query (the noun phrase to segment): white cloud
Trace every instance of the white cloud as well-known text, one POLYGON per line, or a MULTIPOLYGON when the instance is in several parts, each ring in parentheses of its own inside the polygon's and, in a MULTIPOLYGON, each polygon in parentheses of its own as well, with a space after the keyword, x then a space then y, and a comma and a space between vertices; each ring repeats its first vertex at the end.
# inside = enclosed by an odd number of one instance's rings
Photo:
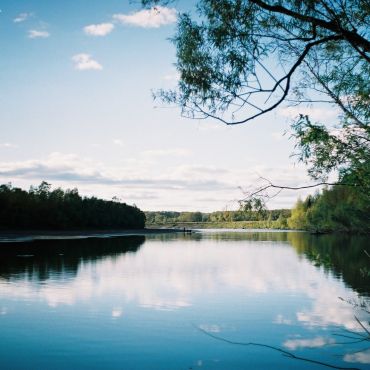
POLYGON ((290 325, 292 324, 292 320, 285 318, 282 314, 278 314, 274 321, 273 322, 273 323, 286 325, 290 325))
POLYGON ((142 201, 143 199, 145 200, 149 200, 158 199, 159 197, 153 192, 143 190, 145 191, 137 192, 134 191, 130 192, 126 192, 122 194, 122 199, 130 199, 131 201, 134 200, 138 200, 142 201))
POLYGON ((25 21, 33 14, 31 13, 20 13, 17 17, 13 19, 13 22, 16 23, 20 23, 25 21))
POLYGON ((286 140, 286 137, 284 133, 280 132, 273 132, 270 134, 274 141, 279 141, 277 142, 281 141, 286 140))
MULTIPOLYGON (((259 180, 259 175, 266 176, 274 183, 289 186, 309 184, 304 168, 283 166, 273 168, 257 165, 253 163, 249 164, 247 168, 229 168, 221 166, 207 166, 194 163, 194 156, 184 148, 176 148, 145 150, 133 158, 123 156, 120 164, 103 163, 90 158, 86 158, 71 154, 59 153, 52 153, 44 158, 38 158, 21 161, 0 161, 0 180, 4 183, 11 181, 17 186, 26 188, 33 184, 46 180, 57 186, 68 187, 75 186, 85 195, 94 195, 109 199, 116 195, 130 203, 135 202, 140 208, 150 210, 195 210, 212 211, 226 208, 235 209, 238 205, 237 200, 243 198, 244 194, 240 186, 246 191, 253 191, 259 186, 266 185, 265 181, 259 180), (162 163, 166 163, 162 170, 158 172, 158 166, 162 163)), ((270 208, 287 207, 293 205, 299 196, 303 197, 309 194, 308 190, 300 191, 283 191, 268 204, 270 208)), ((111 139, 112 147, 126 149, 126 143, 119 138, 111 139)))
POLYGON ((157 6, 150 9, 144 9, 134 13, 128 14, 117 14, 113 15, 113 19, 121 23, 139 27, 148 28, 157 28, 161 26, 170 24, 176 22, 177 17, 177 13, 175 9, 161 6, 157 6))
POLYGON ((335 128, 331 130, 330 129, 330 134, 335 136, 340 140, 345 143, 348 143, 351 139, 355 137, 356 139, 361 141, 363 145, 368 146, 370 149, 370 144, 367 138, 369 136, 368 135, 365 129, 363 128, 352 125, 341 128, 335 128))
POLYGON ((344 361, 353 363, 357 363, 370 364, 370 349, 368 349, 363 351, 350 354, 346 354, 344 357, 344 361))
POLYGON ((117 318, 122 316, 122 308, 118 308, 120 307, 116 308, 113 308, 111 315, 113 318, 117 318))
POLYGON ((110 168, 101 163, 97 163, 91 159, 81 158, 72 154, 64 154, 56 152, 50 154, 47 158, 42 160, 38 159, 16 162, 0 162, 0 176, 8 176, 14 178, 43 179, 63 181, 107 185, 125 185, 125 187, 132 187, 136 189, 151 189, 162 190, 189 189, 195 191, 199 191, 205 189, 229 188, 230 185, 217 180, 216 177, 212 179, 191 177, 191 178, 180 176, 172 169, 167 173, 160 173, 156 175, 144 169, 138 169, 134 163, 132 167, 116 167, 110 168))
POLYGON ((221 331, 221 329, 219 325, 214 324, 208 325, 210 324, 202 324, 198 326, 200 329, 205 331, 209 333, 220 333, 221 331))
POLYGON ((115 139, 114 138, 113 143, 118 146, 123 146, 124 145, 122 140, 120 139, 115 139))
POLYGON ((144 156, 149 157, 156 157, 175 156, 181 156, 179 157, 185 156, 189 156, 190 154, 189 150, 181 148, 175 148, 171 149, 161 149, 147 150, 140 153, 144 156))
POLYGON ((179 72, 175 71, 176 72, 166 74, 163 78, 165 79, 163 80, 170 81, 178 81, 180 80, 180 76, 179 72))
POLYGON ((0 163, 0 175, 10 176, 14 178, 18 177, 23 178, 37 179, 46 177, 53 179, 60 179, 64 177, 67 179, 76 178, 83 179, 103 177, 105 176, 98 172, 95 166, 99 167, 99 165, 90 160, 78 157, 72 154, 63 154, 56 152, 49 155, 45 160, 30 160, 15 162, 4 162, 0 163))
POLYGON ((18 148, 18 146, 14 144, 6 142, 4 143, 0 143, 0 148, 18 148))
POLYGON ((81 54, 73 55, 72 59, 75 64, 75 69, 78 70, 82 71, 89 70, 101 70, 103 69, 102 65, 92 58, 91 55, 83 53, 79 53, 81 54))
POLYGON ((50 35, 50 33, 46 31, 34 30, 29 30, 28 33, 28 38, 34 39, 37 38, 48 38, 50 35))
POLYGON ((318 348, 323 347, 330 344, 334 344, 335 340, 331 338, 319 337, 321 336, 310 339, 292 339, 288 340, 283 343, 283 346, 291 350, 295 350, 299 348, 318 348))
POLYGON ((327 121, 331 121, 335 120, 338 116, 339 112, 338 108, 329 106, 323 107, 313 107, 295 106, 287 107, 279 109, 278 112, 281 116, 293 119, 297 118, 300 114, 305 115, 309 115, 310 119, 315 120, 320 122, 327 121))
POLYGON ((84 30, 85 34, 93 36, 105 36, 112 32, 114 28, 114 24, 110 23, 102 23, 100 24, 94 24, 84 27, 84 30))
POLYGON ((231 127, 227 125, 222 124, 219 122, 214 121, 200 120, 197 127, 199 131, 227 131, 231 130, 231 127))

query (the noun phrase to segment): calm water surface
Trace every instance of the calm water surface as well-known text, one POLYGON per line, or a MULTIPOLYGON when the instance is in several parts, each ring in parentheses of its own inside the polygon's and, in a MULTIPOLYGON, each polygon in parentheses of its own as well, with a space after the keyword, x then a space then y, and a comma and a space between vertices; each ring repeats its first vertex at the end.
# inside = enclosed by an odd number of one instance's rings
POLYGON ((210 231, 189 235, 156 235, 102 239, 39 241, 28 243, 0 243, 0 369, 160 369, 324 369, 329 367, 305 360, 319 361, 341 368, 370 369, 370 341, 363 340, 366 333, 354 316, 368 329, 369 313, 353 305, 369 302, 369 262, 363 251, 368 247, 369 239, 365 237, 323 236, 316 237, 304 233, 282 232, 234 232, 210 231), (292 359, 290 354, 304 359, 292 359), (339 297, 352 303, 343 302, 339 297))

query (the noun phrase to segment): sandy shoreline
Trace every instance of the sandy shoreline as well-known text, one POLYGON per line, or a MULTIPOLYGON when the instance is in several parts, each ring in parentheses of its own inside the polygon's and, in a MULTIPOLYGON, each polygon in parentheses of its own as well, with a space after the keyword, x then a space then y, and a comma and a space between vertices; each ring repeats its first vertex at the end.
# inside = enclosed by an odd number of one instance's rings
POLYGON ((184 229, 166 228, 161 229, 157 228, 152 229, 144 229, 122 230, 4 230, 0 231, 0 242, 23 242, 37 240, 46 240, 69 239, 105 238, 140 235, 171 233, 183 233, 184 229))

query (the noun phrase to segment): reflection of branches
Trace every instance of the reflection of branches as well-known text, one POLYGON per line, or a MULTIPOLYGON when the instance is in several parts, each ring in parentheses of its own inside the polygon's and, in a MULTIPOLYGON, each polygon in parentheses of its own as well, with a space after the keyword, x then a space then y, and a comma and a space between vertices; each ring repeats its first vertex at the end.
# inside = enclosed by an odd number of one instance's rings
MULTIPOLYGON (((341 342, 342 343, 336 342, 336 344, 350 344, 363 342, 368 341, 370 340, 370 337, 361 333, 356 332, 352 331, 346 329, 345 332, 349 333, 349 335, 347 334, 337 333, 333 333, 333 335, 338 337, 350 339, 353 341, 341 342)), ((361 350, 357 352, 360 352, 364 350, 361 350)))
MULTIPOLYGON (((351 331, 347 329, 344 330, 350 334, 351 335, 347 335, 339 333, 333 333, 334 336, 337 336, 342 338, 351 339, 350 341, 340 342, 336 342, 336 344, 348 345, 349 344, 356 344, 360 343, 369 342, 370 340, 370 333, 369 331, 355 315, 355 319, 359 325, 364 331, 364 333, 362 333, 351 331)), ((356 354, 364 352, 369 350, 370 348, 370 347, 366 347, 368 348, 365 348, 354 351, 347 353, 348 354, 356 354)), ((339 298, 342 300, 351 304, 353 303, 343 300, 345 299, 339 298)), ((364 310, 365 312, 369 312, 370 311, 364 310)), ((359 305, 353 305, 356 307, 359 305)))
POLYGON ((199 331, 212 338, 229 344, 243 346, 250 346, 261 347, 271 349, 281 353, 282 355, 287 357, 293 359, 304 361, 315 364, 325 366, 331 368, 338 369, 355 370, 359 370, 358 368, 348 367, 342 367, 333 365, 320 361, 310 359, 303 357, 297 356, 292 353, 277 347, 265 344, 252 342, 239 342, 230 340, 213 334, 197 326, 195 326, 199 331))
POLYGON ((370 340, 370 334, 369 330, 365 327, 359 319, 355 316, 355 318, 357 322, 361 327, 367 334, 368 336, 368 340, 370 340))
POLYGON ((341 301, 345 302, 351 305, 355 308, 358 308, 367 313, 370 314, 370 311, 366 305, 365 302, 359 303, 353 300, 347 300, 341 297, 338 297, 341 301))

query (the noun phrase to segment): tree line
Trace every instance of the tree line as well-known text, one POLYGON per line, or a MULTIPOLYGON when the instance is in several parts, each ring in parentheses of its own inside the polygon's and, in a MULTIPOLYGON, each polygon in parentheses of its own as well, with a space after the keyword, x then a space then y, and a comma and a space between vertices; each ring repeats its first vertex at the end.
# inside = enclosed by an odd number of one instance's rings
POLYGON ((288 226, 293 229, 302 229, 314 232, 323 233, 336 231, 360 233, 370 233, 370 194, 365 188, 363 192, 356 188, 345 186, 335 186, 335 187, 324 189, 321 193, 317 193, 313 196, 309 196, 304 200, 299 200, 296 205, 292 210, 291 216, 288 220, 288 226))
POLYGON ((257 211, 242 207, 236 211, 219 211, 210 213, 194 212, 174 212, 170 211, 146 212, 146 217, 148 225, 180 225, 188 223, 198 223, 199 227, 260 228, 305 230, 314 233, 346 232, 355 233, 370 233, 370 194, 367 189, 348 186, 335 186, 308 196, 303 200, 298 200, 292 210, 286 209, 267 210, 263 207, 257 211))
POLYGON ((218 211, 209 213, 197 212, 178 212, 168 211, 146 212, 147 223, 159 225, 174 223, 184 223, 188 222, 209 223, 231 222, 246 221, 269 221, 286 220, 290 215, 290 209, 267 210, 265 209, 259 212, 251 210, 249 211, 245 211, 241 209, 236 211, 218 211))
POLYGON ((82 197, 76 188, 64 190, 60 188, 51 191, 51 185, 44 181, 38 186, 31 186, 28 192, 8 184, 0 185, 0 229, 7 230, 11 229, 18 230, 46 229, 50 230, 83 229, 137 229, 144 228, 145 224, 145 214, 135 206, 131 206, 114 200, 109 201, 92 197, 82 197))

